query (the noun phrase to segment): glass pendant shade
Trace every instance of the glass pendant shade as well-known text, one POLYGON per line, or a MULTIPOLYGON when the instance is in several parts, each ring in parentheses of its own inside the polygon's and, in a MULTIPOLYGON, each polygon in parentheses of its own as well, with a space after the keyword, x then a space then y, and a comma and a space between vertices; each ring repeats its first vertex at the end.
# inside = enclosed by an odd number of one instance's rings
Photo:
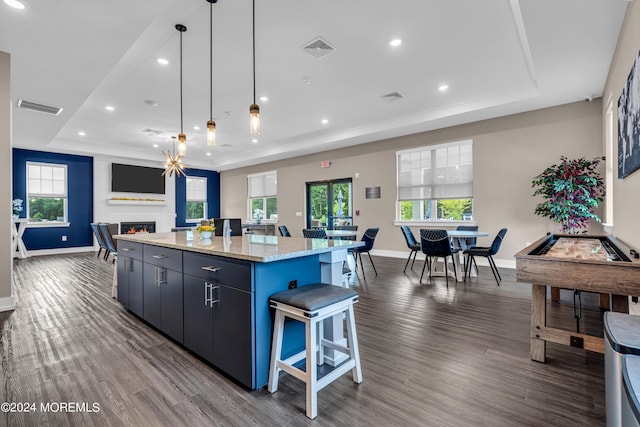
POLYGON ((186 135, 182 133, 181 132, 178 136, 178 154, 183 157, 186 155, 187 146, 186 143, 186 135))
POLYGON ((214 147, 215 147, 216 143, 216 125, 215 121, 211 120, 210 120, 208 121, 207 122, 207 146, 214 147))
POLYGON ((250 129, 252 135, 259 135, 261 130, 260 127, 260 111, 259 106, 255 104, 251 104, 249 109, 250 113, 250 129))

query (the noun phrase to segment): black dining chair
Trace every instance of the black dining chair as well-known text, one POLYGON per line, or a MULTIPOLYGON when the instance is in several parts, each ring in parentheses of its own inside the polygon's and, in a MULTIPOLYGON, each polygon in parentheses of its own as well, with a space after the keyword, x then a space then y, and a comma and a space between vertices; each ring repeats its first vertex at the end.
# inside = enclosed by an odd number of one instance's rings
POLYGON ((448 287, 448 270, 447 257, 451 256, 454 271, 454 275, 457 282, 457 273, 454 254, 459 250, 452 247, 447 231, 443 229, 420 229, 421 249, 426 256, 425 262, 423 266, 420 282, 421 282, 424 274, 425 267, 429 267, 429 279, 431 278, 432 262, 434 262, 436 258, 440 257, 444 258, 445 275, 447 287, 448 287))
MULTIPOLYGON (((470 237, 463 239, 458 239, 460 246, 459 248, 464 251, 465 250, 477 246, 477 237, 470 237)), ((462 231, 478 231, 480 227, 476 226, 464 225, 459 225, 455 230, 462 231)), ((464 260, 465 275, 466 273, 466 266, 467 264, 465 255, 464 260)), ((475 259, 473 262, 477 272, 477 265, 475 265, 475 259)))
POLYGON ((303 229, 302 231, 304 239, 305 238, 312 238, 323 239, 327 239, 327 237, 326 233, 324 229, 303 229))
POLYGON ((373 262, 370 252, 374 245, 375 239, 380 228, 368 228, 365 232, 361 240, 365 243, 364 246, 353 248, 349 248, 348 252, 352 253, 355 259, 355 269, 357 272, 358 263, 358 259, 360 260, 360 264, 363 276, 363 279, 365 276, 364 269, 361 256, 363 252, 368 255, 373 268, 377 277, 377 271, 373 262))
POLYGON ((493 274, 499 287, 501 279, 501 277, 493 258, 499 250, 508 228, 502 228, 498 233, 494 239, 491 246, 487 247, 475 247, 467 249, 462 253, 466 256, 465 275, 465 281, 468 276, 472 261, 475 263, 474 257, 479 256, 485 257, 487 258, 493 274))
POLYGON ((282 237, 291 237, 291 235, 286 226, 282 225, 277 227, 282 237))
POLYGON ((411 251, 408 258, 404 268, 403 272, 405 272, 411 258, 413 254, 412 269, 414 264, 417 253, 421 248, 420 243, 416 239, 411 230, 409 226, 404 225, 400 227, 406 242, 407 246, 411 251))
POLYGON ((98 257, 99 257, 103 249, 106 251, 108 250, 103 238, 99 230, 99 226, 98 223, 91 223, 91 228, 99 246, 99 250, 97 256, 98 257))

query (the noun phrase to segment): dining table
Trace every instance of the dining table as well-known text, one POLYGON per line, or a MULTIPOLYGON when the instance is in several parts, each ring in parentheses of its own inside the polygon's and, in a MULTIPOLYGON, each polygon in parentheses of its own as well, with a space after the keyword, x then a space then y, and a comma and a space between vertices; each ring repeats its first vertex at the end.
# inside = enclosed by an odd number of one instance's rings
POLYGON ((326 232, 327 238, 332 239, 336 238, 340 239, 349 240, 356 240, 357 236, 357 231, 353 230, 326 230, 326 232))
MULTIPOLYGON (((482 237, 487 237, 489 233, 481 231, 457 230, 447 230, 448 236, 452 243, 453 248, 458 250, 456 254, 457 261, 456 266, 457 281, 464 281, 464 256, 463 254, 464 250, 468 248, 467 239, 482 237)), ((441 271, 437 270, 434 263, 432 263, 432 267, 431 276, 444 276, 444 266, 441 271)), ((473 264, 469 273, 470 276, 477 276, 477 272, 473 264)))

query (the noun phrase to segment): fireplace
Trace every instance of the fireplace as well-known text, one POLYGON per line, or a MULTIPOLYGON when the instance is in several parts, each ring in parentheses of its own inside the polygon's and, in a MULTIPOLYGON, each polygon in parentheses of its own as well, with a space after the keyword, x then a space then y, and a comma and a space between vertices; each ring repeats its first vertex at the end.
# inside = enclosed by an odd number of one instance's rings
POLYGON ((133 234, 142 232, 145 233, 155 233, 156 223, 155 221, 138 221, 134 222, 120 222, 120 234, 133 234))

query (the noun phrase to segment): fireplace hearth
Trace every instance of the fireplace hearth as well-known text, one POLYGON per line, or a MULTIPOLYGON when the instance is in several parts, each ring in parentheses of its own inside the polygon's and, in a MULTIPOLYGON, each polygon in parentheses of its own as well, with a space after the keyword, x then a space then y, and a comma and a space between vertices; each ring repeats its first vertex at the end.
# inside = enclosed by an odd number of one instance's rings
POLYGON ((156 221, 138 221, 134 222, 120 222, 120 234, 150 233, 155 233, 156 225, 156 221))

